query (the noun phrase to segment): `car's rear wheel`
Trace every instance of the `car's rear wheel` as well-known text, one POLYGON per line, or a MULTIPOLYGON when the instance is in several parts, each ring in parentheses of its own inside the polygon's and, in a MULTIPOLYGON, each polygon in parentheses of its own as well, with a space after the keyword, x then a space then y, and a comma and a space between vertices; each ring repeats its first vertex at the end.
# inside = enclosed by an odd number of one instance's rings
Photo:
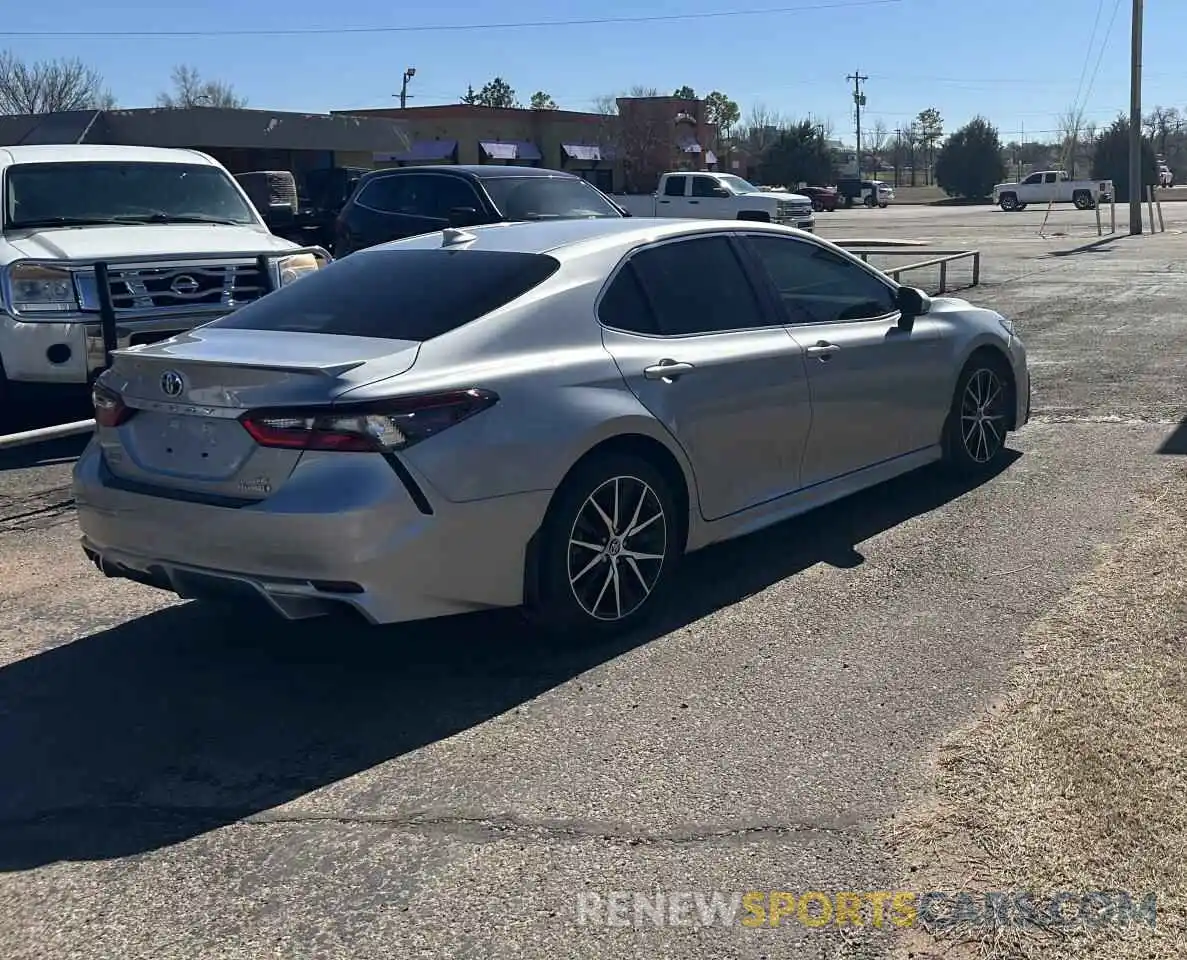
POLYGON ((864 199, 864 205, 868 208, 873 208, 876 206, 877 202, 876 198, 871 194, 864 199))
POLYGON ((1005 193, 1000 196, 999 201, 1000 208, 1006 212, 1011 212, 1019 209, 1019 203, 1016 194, 1010 193, 1005 193))
POLYGON ((556 633, 610 634, 630 629, 654 614, 661 605, 684 546, 684 519, 679 516, 670 483, 661 472, 640 456, 614 453, 600 456, 578 467, 557 492, 541 530, 538 563, 538 593, 527 611, 533 620, 556 633))
POLYGON ((959 377, 944 431, 943 446, 944 459, 950 468, 961 475, 974 475, 992 472, 1004 456, 1007 433, 1012 420, 1013 389, 1011 377, 1004 361, 987 352, 974 356, 966 366, 959 377))
POLYGON ((1078 210, 1086 210, 1093 209, 1095 205, 1091 194, 1087 191, 1077 191, 1073 197, 1074 204, 1078 210))

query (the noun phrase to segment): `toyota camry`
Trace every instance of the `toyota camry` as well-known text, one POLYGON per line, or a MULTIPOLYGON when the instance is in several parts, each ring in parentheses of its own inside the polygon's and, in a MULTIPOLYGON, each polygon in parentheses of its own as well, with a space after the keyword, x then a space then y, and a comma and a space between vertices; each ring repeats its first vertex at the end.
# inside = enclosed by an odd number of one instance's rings
POLYGON ((84 550, 101 570, 195 599, 253 597, 290 619, 348 609, 377 624, 519 605, 553 629, 622 630, 657 609, 686 553, 769 525, 938 460, 964 474, 994 470, 1008 436, 1029 418, 1030 387, 1025 350, 1008 319, 958 298, 928 298, 822 239, 789 228, 752 222, 619 219, 499 225, 440 232, 364 250, 234 313, 164 342, 120 350, 94 386, 96 431, 73 476, 84 550))

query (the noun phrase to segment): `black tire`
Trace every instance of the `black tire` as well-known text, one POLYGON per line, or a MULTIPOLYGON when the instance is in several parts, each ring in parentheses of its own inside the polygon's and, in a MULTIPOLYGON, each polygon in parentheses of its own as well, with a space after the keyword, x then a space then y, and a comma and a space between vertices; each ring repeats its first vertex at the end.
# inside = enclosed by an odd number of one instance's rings
POLYGON ((871 194, 865 198, 863 202, 866 207, 871 209, 875 207, 877 203, 876 198, 871 194))
POLYGON ((971 477, 993 473, 1005 455, 1008 430, 1013 421, 1014 401, 1013 380, 1005 360, 986 352, 974 355, 963 369, 957 383, 948 417, 945 422, 942 444, 944 462, 953 472, 962 476, 971 477))
POLYGON ((1089 210, 1094 208, 1095 204, 1090 193, 1086 191, 1077 191, 1073 197, 1074 204, 1078 210, 1089 210))
POLYGON ((819 199, 813 199, 812 203, 812 207, 814 211, 818 213, 824 211, 824 203, 819 199))
POLYGON ((1002 210, 1006 212, 1011 212, 1019 210, 1020 206, 1016 194, 1012 193, 1004 193, 999 198, 999 205, 1002 210))
POLYGON ((882 209, 886 209, 889 205, 888 201, 884 202, 879 202, 878 206, 882 209))
POLYGON ((664 474, 645 459, 634 455, 609 453, 579 465, 556 492, 539 534, 535 597, 531 597, 526 612, 531 620, 550 632, 562 635, 603 636, 621 633, 640 625, 661 610, 684 548, 686 518, 679 516, 676 499, 664 474), (591 502, 596 504, 618 528, 613 532, 591 502), (625 532, 632 521, 640 528, 636 535, 625 532), (618 517, 614 516, 613 497, 620 497, 618 517))

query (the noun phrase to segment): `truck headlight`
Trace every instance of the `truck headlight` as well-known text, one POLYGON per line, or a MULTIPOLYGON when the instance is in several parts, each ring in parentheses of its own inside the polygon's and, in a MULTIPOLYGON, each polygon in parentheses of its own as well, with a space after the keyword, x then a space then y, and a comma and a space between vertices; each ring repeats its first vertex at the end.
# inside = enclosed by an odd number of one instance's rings
POLYGON ((303 277, 320 269, 322 264, 319 258, 311 253, 303 253, 285 257, 279 259, 277 264, 279 276, 279 285, 283 287, 303 277))
POLYGON ((68 270, 38 264, 18 263, 9 268, 9 282, 13 311, 20 313, 57 313, 77 311, 80 307, 73 274, 68 270))

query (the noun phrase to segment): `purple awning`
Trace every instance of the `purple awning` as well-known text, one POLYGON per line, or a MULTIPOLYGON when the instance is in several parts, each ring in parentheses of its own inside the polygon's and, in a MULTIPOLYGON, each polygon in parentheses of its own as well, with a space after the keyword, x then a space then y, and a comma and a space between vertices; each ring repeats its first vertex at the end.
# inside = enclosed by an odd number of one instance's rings
POLYGON ((542 160, 542 155, 539 149, 535 144, 525 141, 512 141, 508 142, 496 141, 480 141, 480 146, 489 159, 504 160, 542 160))
POLYGON ((457 141, 452 139, 414 141, 408 150, 389 154, 377 154, 374 159, 384 161, 413 162, 411 163, 452 159, 457 149, 457 141))
POLYGON ((567 144, 562 144, 562 149, 569 158, 575 160, 599 162, 606 158, 601 147, 596 145, 578 144, 567 144))

